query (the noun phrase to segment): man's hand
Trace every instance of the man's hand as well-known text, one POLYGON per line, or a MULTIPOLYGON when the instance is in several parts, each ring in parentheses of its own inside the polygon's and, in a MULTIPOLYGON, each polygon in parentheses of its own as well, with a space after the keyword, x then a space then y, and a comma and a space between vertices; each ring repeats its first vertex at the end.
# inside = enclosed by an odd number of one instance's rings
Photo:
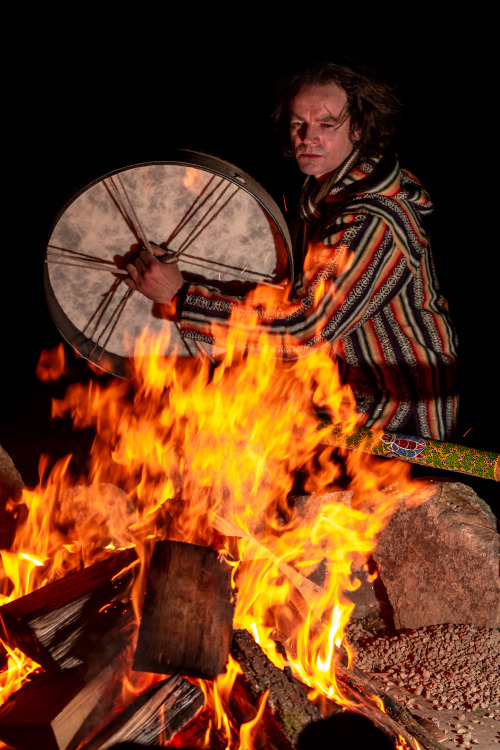
POLYGON ((161 256, 165 254, 162 248, 152 245, 153 255, 144 249, 134 263, 127 263, 126 268, 131 278, 125 278, 124 283, 130 288, 136 290, 155 302, 168 305, 185 281, 176 263, 166 264, 160 262, 155 256, 161 256))

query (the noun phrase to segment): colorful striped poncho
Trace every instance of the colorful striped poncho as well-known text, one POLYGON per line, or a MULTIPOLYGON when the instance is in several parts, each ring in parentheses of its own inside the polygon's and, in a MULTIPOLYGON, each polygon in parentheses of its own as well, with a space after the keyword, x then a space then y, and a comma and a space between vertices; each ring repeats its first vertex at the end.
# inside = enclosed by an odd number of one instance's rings
POLYGON ((293 287, 265 299, 261 292, 244 300, 226 295, 220 288, 191 283, 179 313, 182 336, 223 346, 229 325, 243 329, 248 349, 258 345, 260 333, 265 329, 278 356, 299 357, 315 346, 329 345, 354 393, 358 411, 366 415, 365 427, 401 431, 407 426, 422 437, 444 440, 452 437, 457 405, 455 374, 455 336, 444 298, 440 293, 428 241, 421 220, 432 211, 432 205, 422 185, 409 173, 400 169, 396 159, 374 158, 359 161, 340 181, 333 176, 327 184, 317 185, 315 178, 307 177, 302 194, 295 252, 303 257, 302 269, 293 287))

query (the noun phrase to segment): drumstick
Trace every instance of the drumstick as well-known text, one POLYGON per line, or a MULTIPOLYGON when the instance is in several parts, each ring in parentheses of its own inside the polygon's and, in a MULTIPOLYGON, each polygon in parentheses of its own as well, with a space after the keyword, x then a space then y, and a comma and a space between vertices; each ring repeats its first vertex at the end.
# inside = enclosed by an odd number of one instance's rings
POLYGON ((47 258, 44 262, 77 267, 82 268, 86 268, 97 271, 104 271, 110 273, 124 275, 128 275, 128 272, 126 270, 115 267, 111 267, 104 265, 88 263, 89 262, 81 262, 61 260, 55 260, 47 258))
MULTIPOLYGON (((69 260, 64 254, 51 253, 47 252, 47 257, 44 262, 90 269, 98 271, 104 271, 115 274, 124 275, 128 275, 128 271, 117 267, 108 265, 105 261, 86 261, 82 259, 69 260), (56 260, 56 258, 65 258, 61 260, 56 260)), ((186 264, 203 268, 212 268, 217 271, 233 278, 241 278, 244 273, 252 274, 257 278, 249 280, 256 281, 260 284, 283 290, 283 285, 271 283, 265 280, 256 272, 244 269, 239 273, 231 272, 215 263, 208 260, 200 262, 189 260, 183 257, 182 262, 186 264)))
POLYGON ((191 265, 203 268, 213 268, 217 271, 233 278, 241 278, 245 272, 252 274, 257 278, 253 279, 249 281, 256 281, 260 284, 280 289, 284 289, 284 285, 277 284, 267 281, 257 272, 245 269, 238 273, 229 271, 224 267, 222 267, 215 263, 209 260, 200 259, 202 262, 197 262, 192 260, 188 260, 186 256, 182 256, 182 262, 188 265, 191 265))

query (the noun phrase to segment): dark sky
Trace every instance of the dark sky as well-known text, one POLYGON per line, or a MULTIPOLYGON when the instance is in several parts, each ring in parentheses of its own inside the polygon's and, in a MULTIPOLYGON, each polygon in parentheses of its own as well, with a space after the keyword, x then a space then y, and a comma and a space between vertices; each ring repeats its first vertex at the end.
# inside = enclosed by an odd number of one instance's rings
POLYGON ((45 306, 42 276, 43 259, 50 228, 58 213, 78 189, 114 169, 146 161, 167 159, 175 148, 197 149, 234 163, 258 180, 280 205, 298 175, 282 158, 271 137, 270 116, 276 83, 285 72, 311 59, 334 57, 336 50, 360 59, 381 71, 390 82, 398 85, 405 116, 396 145, 401 163, 423 180, 436 205, 432 228, 433 247, 442 287, 450 305, 460 339, 462 405, 459 443, 500 451, 498 435, 498 311, 498 258, 495 126, 491 109, 498 87, 494 49, 486 39, 487 20, 455 19, 438 30, 429 18, 408 20, 362 19, 311 6, 295 12, 296 19, 272 23, 256 9, 249 19, 198 19, 195 31, 190 11, 180 18, 133 13, 125 26, 95 17, 64 19, 32 19, 29 34, 20 35, 17 62, 13 61, 8 93, 12 126, 4 143, 9 201, 5 219, 12 237, 4 251, 3 413, 0 422, 0 442, 29 474, 35 461, 24 446, 32 424, 40 431, 50 394, 33 376, 40 350, 53 347, 60 339, 45 306), (12 406, 20 396, 22 406, 12 406))

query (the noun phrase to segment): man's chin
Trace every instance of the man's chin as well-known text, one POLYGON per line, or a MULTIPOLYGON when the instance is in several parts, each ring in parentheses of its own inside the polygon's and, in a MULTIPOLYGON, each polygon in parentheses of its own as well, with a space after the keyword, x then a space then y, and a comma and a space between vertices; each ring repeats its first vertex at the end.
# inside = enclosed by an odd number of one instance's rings
POLYGON ((314 157, 299 155, 296 159, 299 169, 304 173, 308 175, 320 175, 325 172, 324 160, 321 156, 314 157))
POLYGON ((300 160, 298 163, 299 169, 305 174, 310 175, 314 175, 321 174, 323 171, 319 164, 307 162, 300 160))

